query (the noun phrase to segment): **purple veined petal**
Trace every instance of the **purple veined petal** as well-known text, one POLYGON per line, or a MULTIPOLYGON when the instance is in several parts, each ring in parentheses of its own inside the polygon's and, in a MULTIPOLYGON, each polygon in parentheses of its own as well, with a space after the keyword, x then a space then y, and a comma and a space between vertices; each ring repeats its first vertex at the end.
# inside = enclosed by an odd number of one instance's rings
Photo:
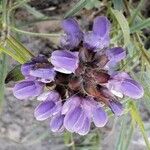
POLYGON ((108 55, 108 59, 112 62, 111 63, 115 62, 116 63, 122 60, 126 57, 126 52, 123 48, 119 47, 115 47, 115 48, 110 49, 106 51, 107 57, 108 55))
POLYGON ((93 109, 97 106, 98 103, 92 98, 91 97, 87 97, 87 98, 82 99, 82 108, 85 110, 86 114, 89 118, 92 117, 92 113, 93 109))
POLYGON ((76 33, 72 34, 71 35, 69 34, 63 35, 61 38, 60 45, 64 48, 68 49, 72 49, 78 46, 81 41, 83 37, 83 34, 79 33, 76 33))
POLYGON ((81 41, 83 37, 83 34, 76 20, 75 20, 71 18, 67 19, 62 22, 62 27, 64 31, 67 34, 61 38, 61 43, 62 47, 64 47, 68 49, 72 49, 78 46, 81 41))
POLYGON ((106 17, 102 16, 99 16, 94 19, 93 28, 93 33, 99 35, 100 37, 104 37, 104 36, 109 34, 110 30, 110 22, 106 17))
POLYGON ((95 126, 100 127, 101 127, 105 126, 108 120, 108 118, 106 112, 100 107, 96 107, 98 108, 93 109, 93 121, 95 125, 95 126))
POLYGON ((61 115, 60 114, 53 116, 50 122, 50 128, 52 132, 61 132, 63 127, 63 123, 65 115, 61 115))
POLYGON ((72 96, 74 97, 71 97, 65 101, 65 103, 63 105, 62 110, 62 114, 65 114, 69 111, 73 109, 74 109, 74 108, 79 106, 81 102, 81 98, 77 96, 72 96))
POLYGON ((64 126, 68 131, 73 132, 74 132, 73 127, 74 125, 78 120, 82 112, 83 111, 81 107, 77 107, 67 113, 66 114, 64 120, 64 126))
POLYGON ((60 96, 58 92, 54 91, 50 91, 48 96, 46 100, 53 101, 57 102, 58 101, 60 100, 60 96))
POLYGON ((35 118, 39 121, 42 121, 52 116, 54 111, 55 111, 56 106, 55 102, 51 101, 45 101, 41 103, 36 107, 36 108, 34 112, 34 114, 35 118))
POLYGON ((60 98, 60 96, 58 92, 54 91, 48 91, 46 92, 45 92, 38 96, 40 97, 36 98, 40 101, 49 100, 50 102, 50 100, 54 101, 58 101, 60 98))
POLYGON ((64 31, 65 32, 70 34, 81 31, 79 26, 76 20, 71 18, 67 18, 69 19, 65 19, 62 23, 62 27, 64 31))
POLYGON ((36 77, 44 79, 48 79, 52 81, 54 80, 56 74, 53 68, 38 68, 40 69, 32 70, 30 71, 30 75, 36 77))
POLYGON ((39 95, 37 98, 38 101, 45 101, 47 99, 50 92, 48 91, 46 92, 45 92, 39 95))
POLYGON ((32 62, 28 62, 30 63, 26 63, 21 66, 21 71, 24 76, 30 76, 30 70, 34 67, 34 63, 32 62))
POLYGON ((104 37, 100 37, 99 35, 95 34, 92 32, 84 34, 84 37, 83 44, 87 49, 91 49, 96 52, 104 48, 107 48, 108 47, 110 43, 110 39, 109 35, 105 35, 104 37))
POLYGON ((143 87, 137 82, 130 77, 127 73, 123 72, 119 73, 115 75, 112 77, 113 79, 109 81, 108 86, 108 87, 113 94, 118 93, 119 95, 122 94, 130 97, 134 99, 138 99, 142 97, 144 93, 143 87), (114 92, 116 93, 113 93, 114 92))
POLYGON ((60 100, 57 102, 55 102, 56 106, 55 111, 54 109, 53 115, 55 115, 62 112, 62 101, 60 100))
POLYGON ((72 73, 76 72, 75 71, 78 67, 79 60, 78 56, 78 52, 72 52, 65 50, 56 50, 58 51, 54 51, 51 56, 51 62, 54 66, 54 70, 64 73, 68 74, 72 73))
POLYGON ((79 129, 77 133, 81 135, 85 135, 90 131, 90 127, 91 123, 90 118, 86 117, 84 121, 84 124, 83 124, 81 129, 80 130, 79 129))
POLYGON ((125 79, 132 79, 130 75, 128 73, 124 72, 120 72, 118 73, 119 72, 115 73, 112 77, 114 79, 121 81, 125 79))
POLYGON ((76 122, 73 126, 72 129, 74 132, 78 132, 82 127, 84 124, 84 122, 87 117, 85 112, 83 111, 82 111, 79 116, 77 121, 76 122))
POLYGON ((109 46, 110 40, 109 34, 110 30, 110 24, 109 20, 105 17, 104 16, 100 16, 98 17, 94 20, 93 27, 93 31, 89 33, 86 33, 84 36, 84 38, 83 43, 85 47, 89 49, 93 49, 95 51, 99 51, 100 49, 107 48, 109 46))
POLYGON ((15 97, 21 100, 26 99, 28 99, 30 97, 35 97, 41 94, 43 90, 43 84, 40 83, 36 81, 24 80, 19 83, 17 83, 13 89, 13 93, 15 97))
POLYGON ((135 80, 129 79, 125 79, 121 84, 120 89, 123 94, 130 97, 134 99, 138 99, 142 97, 143 97, 144 93, 143 87, 137 82, 135 80))
POLYGON ((109 106, 114 114, 117 116, 121 116, 123 113, 123 107, 121 103, 115 100, 109 100, 109 106))

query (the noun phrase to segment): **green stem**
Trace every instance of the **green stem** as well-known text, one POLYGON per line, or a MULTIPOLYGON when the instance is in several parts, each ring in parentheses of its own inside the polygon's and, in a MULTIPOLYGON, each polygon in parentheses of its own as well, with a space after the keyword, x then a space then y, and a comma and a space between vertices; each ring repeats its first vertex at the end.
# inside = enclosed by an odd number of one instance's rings
POLYGON ((41 36, 54 37, 60 37, 61 35, 62 34, 54 33, 39 33, 26 31, 19 29, 15 27, 12 27, 11 25, 10 29, 21 34, 25 34, 35 36, 41 36))
POLYGON ((2 61, 0 75, 0 109, 2 109, 2 107, 4 96, 5 83, 4 82, 6 77, 7 71, 7 58, 6 54, 1 53, 3 54, 1 55, 2 57, 2 61))

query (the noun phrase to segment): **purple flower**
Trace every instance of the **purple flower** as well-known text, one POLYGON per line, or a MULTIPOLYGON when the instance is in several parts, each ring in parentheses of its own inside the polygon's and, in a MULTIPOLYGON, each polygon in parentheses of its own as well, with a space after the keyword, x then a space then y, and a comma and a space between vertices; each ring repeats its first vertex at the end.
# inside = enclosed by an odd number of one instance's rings
POLYGON ((123 72, 122 72, 120 73, 119 73, 113 76, 112 80, 110 80, 108 84, 108 89, 109 87, 110 91, 117 93, 120 95, 122 95, 120 94, 128 96, 134 99, 138 99, 142 97, 144 93, 144 91, 141 85, 136 81, 131 78, 127 73, 123 72))
POLYGON ((112 111, 116 116, 121 116, 123 113, 123 107, 121 103, 117 101, 113 100, 109 100, 109 104, 108 104, 112 111))
MULTIPOLYGON (((60 97, 58 93, 54 91, 51 91, 46 97, 43 95, 46 99, 37 106, 34 113, 35 118, 40 121, 44 120, 60 112, 61 110, 61 108, 62 106, 60 97)), ((42 96, 39 97, 42 98, 42 96)))
POLYGON ((105 67, 107 69, 108 68, 109 69, 114 66, 119 62, 125 58, 126 56, 126 52, 123 48, 119 47, 116 47, 112 48, 106 51, 106 55, 107 55, 109 61, 108 62, 105 67))
POLYGON ((38 79, 40 81, 44 83, 48 83, 54 80, 54 78, 56 74, 53 68, 45 56, 41 55, 43 56, 39 56, 33 59, 29 62, 26 63, 22 65, 21 69, 22 73, 25 77, 34 77, 38 79))
POLYGON ((37 81, 28 80, 24 80, 19 83, 17 83, 13 89, 13 93, 15 97, 22 100, 24 99, 28 99, 30 97, 35 97, 39 95, 40 95, 43 90, 43 84, 37 81))
POLYGON ((50 118, 50 124, 49 122, 50 129, 54 132, 63 132, 65 129, 73 133, 77 133, 81 135, 86 135, 90 130, 91 122, 97 127, 104 127, 108 121, 108 117, 104 107, 108 107, 116 116, 121 116, 125 110, 121 100, 124 96, 129 96, 130 98, 137 99, 142 97, 144 93, 142 86, 125 72, 118 72, 115 70, 115 66, 126 57, 126 52, 123 48, 119 47, 110 48, 110 39, 109 35, 110 31, 110 22, 105 16, 99 16, 94 21, 92 31, 83 34, 76 20, 72 19, 72 18, 64 20, 62 24, 65 34, 61 40, 61 50, 56 50, 51 53, 50 59, 42 55, 34 58, 29 62, 22 65, 21 70, 26 79, 15 85, 14 90, 14 94, 17 98, 22 99, 38 96, 37 100, 41 102, 36 108, 34 112, 35 118, 40 121, 50 118), (46 92, 42 92, 44 88, 46 92))
POLYGON ((75 132, 81 135, 84 135, 88 133, 90 129, 90 126, 92 119, 94 123, 97 127, 101 127, 104 126, 107 122, 107 115, 103 109, 99 106, 97 102, 96 102, 92 99, 88 98, 84 98, 76 96, 75 97, 71 97, 70 99, 66 101, 64 105, 63 104, 62 114, 65 114, 64 122, 64 126, 67 130, 71 132, 75 132))
POLYGON ((79 60, 78 56, 78 52, 72 52, 65 50, 57 50, 53 52, 51 58, 51 62, 54 66, 54 70, 67 74, 74 73, 75 71, 78 67, 79 60))
POLYGON ((109 34, 110 30, 110 24, 109 20, 105 17, 103 16, 99 16, 101 17, 97 17, 94 21, 93 26, 93 30, 90 32, 85 34, 84 37, 84 46, 89 49, 93 49, 94 51, 98 51, 104 48, 107 48, 109 46, 110 40, 109 34))
POLYGON ((65 20, 62 23, 62 27, 65 33, 66 33, 61 39, 61 44, 63 48, 72 49, 78 46, 81 41, 83 37, 83 34, 76 20, 70 18, 65 20))
POLYGON ((60 113, 58 114, 53 116, 50 122, 50 127, 51 131, 56 132, 61 132, 65 129, 64 128, 63 124, 65 115, 61 115, 60 113))

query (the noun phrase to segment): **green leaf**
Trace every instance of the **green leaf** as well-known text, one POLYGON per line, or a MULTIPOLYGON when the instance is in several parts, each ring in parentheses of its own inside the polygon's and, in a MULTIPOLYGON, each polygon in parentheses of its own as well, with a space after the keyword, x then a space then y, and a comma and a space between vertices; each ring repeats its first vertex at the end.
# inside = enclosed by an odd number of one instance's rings
POLYGON ((72 147, 73 150, 75 150, 75 146, 73 137, 72 133, 68 132, 64 132, 63 136, 64 134, 64 139, 63 137, 65 145, 68 147, 72 147))
POLYGON ((150 18, 147 19, 142 21, 141 21, 137 23, 133 26, 131 26, 130 31, 132 33, 142 30, 142 29, 150 27, 150 18))
POLYGON ((145 2, 144 0, 141 0, 139 4, 135 10, 133 12, 132 16, 130 20, 130 24, 132 25, 133 24, 136 17, 141 9, 145 2))
POLYGON ((125 136, 126 131, 125 133, 127 126, 126 122, 127 118, 124 117, 126 116, 123 116, 121 122, 121 127, 120 131, 117 142, 116 141, 116 146, 115 150, 121 150, 124 142, 125 136))
POLYGON ((140 129, 146 144, 147 148, 150 150, 150 145, 147 134, 146 133, 143 122, 141 118, 140 113, 139 113, 137 108, 134 102, 130 102, 129 104, 130 112, 132 119, 136 122, 137 122, 138 125, 140 129))
POLYGON ((65 14, 64 18, 72 17, 74 15, 78 12, 83 8, 84 8, 89 1, 90 0, 80 0, 72 9, 65 14))
POLYGON ((119 10, 119 11, 123 9, 124 5, 123 0, 113 0, 114 9, 119 10))
POLYGON ((100 7, 100 1, 98 0, 89 0, 85 7, 85 8, 89 10, 95 8, 93 7, 97 8, 100 7))
POLYGON ((26 4, 22 5, 27 9, 28 12, 34 16, 36 17, 34 18, 38 18, 36 19, 47 17, 45 15, 38 11, 33 7, 30 6, 26 4))
POLYGON ((21 53, 25 60, 25 56, 27 61, 28 60, 29 60, 33 57, 35 56, 24 46, 23 47, 23 43, 22 45, 18 40, 11 36, 7 39, 8 44, 9 43, 11 43, 17 48, 15 50, 19 53, 21 53))
POLYGON ((2 53, 1 56, 1 61, 2 63, 0 65, 0 110, 2 107, 2 105, 4 97, 4 91, 5 83, 4 83, 7 71, 7 58, 6 54, 2 53))
POLYGON ((26 62, 23 58, 18 55, 14 53, 10 50, 1 46, 0 48, 0 52, 2 52, 10 56, 15 60, 22 64, 26 62))
POLYGON ((128 150, 129 145, 131 142, 134 130, 133 124, 131 120, 131 125, 130 123, 127 131, 127 135, 125 137, 122 150, 128 150))
POLYGON ((127 46, 130 42, 130 31, 128 22, 125 17, 122 13, 123 12, 121 12, 117 10, 111 9, 111 10, 113 14, 117 20, 120 26, 123 33, 124 40, 124 44, 127 46))
POLYGON ((5 82, 6 84, 10 82, 11 81, 19 81, 24 79, 24 77, 21 72, 21 65, 19 65, 15 66, 10 72, 9 71, 6 77, 5 82))

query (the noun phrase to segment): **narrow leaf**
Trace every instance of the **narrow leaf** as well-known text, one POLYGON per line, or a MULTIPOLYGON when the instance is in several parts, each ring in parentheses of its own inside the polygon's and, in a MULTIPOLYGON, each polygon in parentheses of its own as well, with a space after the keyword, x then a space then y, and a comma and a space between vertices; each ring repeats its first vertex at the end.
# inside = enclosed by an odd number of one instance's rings
POLYGON ((130 31, 132 33, 142 30, 142 29, 150 27, 150 18, 147 19, 139 22, 133 26, 131 26, 130 31))
POLYGON ((150 149, 150 144, 148 138, 148 137, 145 130, 144 125, 141 118, 140 113, 139 113, 137 108, 134 102, 130 102, 130 104, 129 104, 131 116, 134 121, 136 121, 140 129, 146 144, 147 148, 150 149))
POLYGON ((114 9, 120 10, 119 11, 123 9, 124 5, 123 0, 113 0, 114 9))
POLYGON ((5 87, 4 81, 6 76, 7 70, 7 58, 6 54, 2 53, 1 56, 2 63, 0 65, 0 110, 2 107, 2 105, 4 97, 4 85, 5 87))
POLYGON ((15 66, 10 72, 9 71, 6 77, 5 82, 6 84, 10 82, 11 81, 17 81, 25 79, 24 78, 24 77, 21 72, 21 65, 19 65, 15 66))
POLYGON ((90 0, 80 0, 72 9, 65 14, 64 18, 72 17, 74 15, 78 12, 83 8, 84 8, 89 1, 90 0))
POLYGON ((117 20, 120 26, 123 33, 124 40, 124 44, 127 46, 130 42, 130 31, 128 22, 125 17, 122 13, 123 12, 121 12, 117 10, 111 9, 111 10, 113 14, 117 20))
POLYGON ((130 24, 132 25, 136 17, 141 9, 145 2, 144 0, 141 0, 139 4, 135 10, 133 12, 132 16, 130 20, 130 24))

